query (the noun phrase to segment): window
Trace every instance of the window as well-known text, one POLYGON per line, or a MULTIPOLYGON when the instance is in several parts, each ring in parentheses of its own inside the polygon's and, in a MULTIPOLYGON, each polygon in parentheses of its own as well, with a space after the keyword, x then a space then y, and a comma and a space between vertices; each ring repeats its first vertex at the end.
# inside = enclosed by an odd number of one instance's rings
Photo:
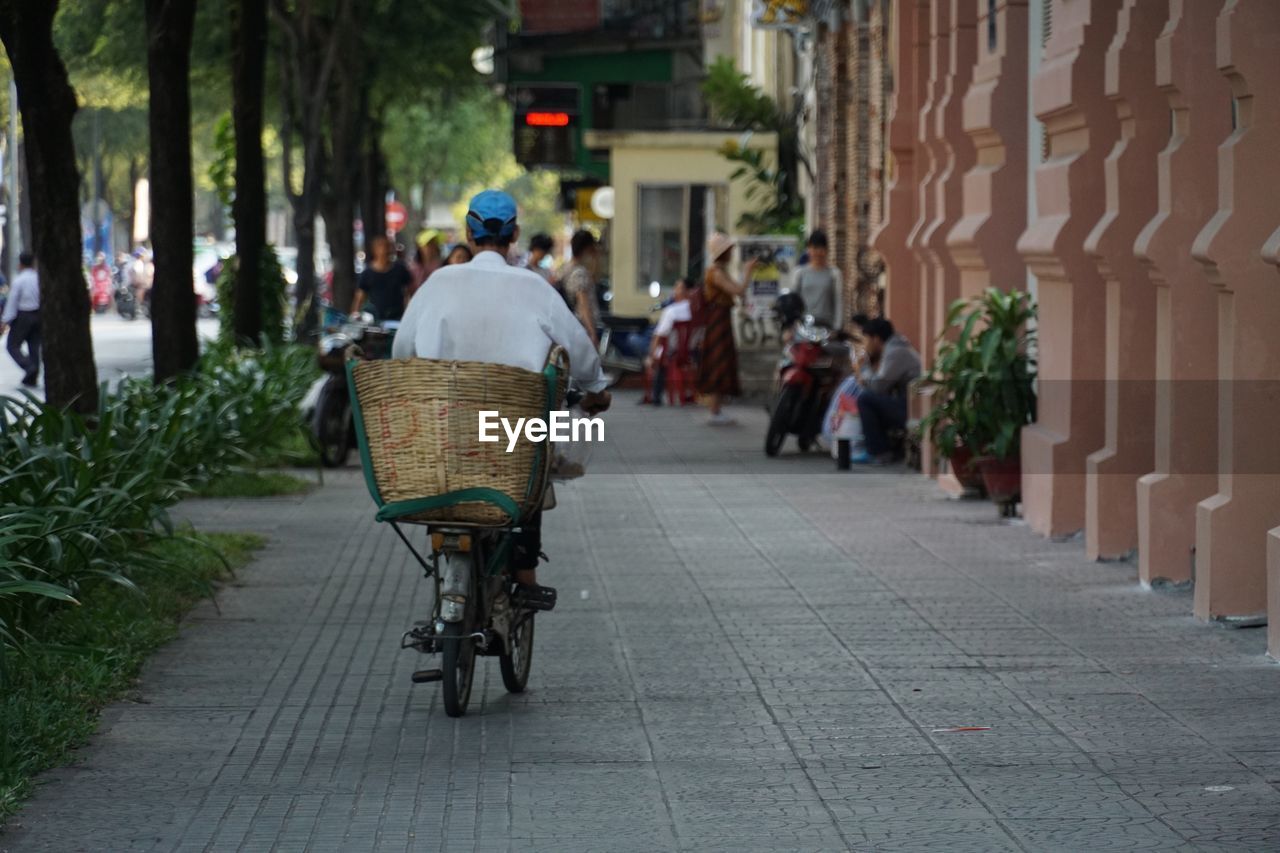
POLYGON ((711 231, 727 229, 727 188, 723 185, 692 184, 688 185, 643 185, 639 187, 638 247, 636 288, 647 293, 652 282, 658 282, 664 289, 672 286, 677 278, 687 275, 699 280, 704 268, 704 245, 711 231))
POLYGON ((987 32, 988 52, 994 53, 997 49, 998 43, 998 16, 997 12, 998 0, 988 0, 987 25, 987 32))

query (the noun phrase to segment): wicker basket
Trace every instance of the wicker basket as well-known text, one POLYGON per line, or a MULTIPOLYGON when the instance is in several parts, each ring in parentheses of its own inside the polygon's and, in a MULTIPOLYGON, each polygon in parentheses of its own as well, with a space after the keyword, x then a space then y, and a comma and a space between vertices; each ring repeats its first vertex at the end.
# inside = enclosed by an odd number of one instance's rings
POLYGON ((504 432, 499 442, 478 441, 479 411, 491 410, 515 424, 517 418, 545 418, 564 396, 566 370, 552 364, 541 374, 515 367, 475 362, 454 362, 414 359, 348 362, 348 372, 361 457, 370 491, 379 507, 378 519, 414 522, 446 522, 486 526, 506 526, 517 523, 541 505, 547 479, 549 444, 520 440, 509 454, 504 432))

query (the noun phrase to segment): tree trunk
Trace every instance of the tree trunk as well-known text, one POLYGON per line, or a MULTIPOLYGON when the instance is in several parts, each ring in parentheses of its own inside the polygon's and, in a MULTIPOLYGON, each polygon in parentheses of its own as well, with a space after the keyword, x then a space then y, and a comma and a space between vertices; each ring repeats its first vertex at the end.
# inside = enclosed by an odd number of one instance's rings
POLYGON ((146 0, 148 48, 150 159, 151 235, 154 253, 155 274, 151 293, 152 345, 155 378, 157 382, 169 381, 197 366, 199 350, 196 326, 196 302, 193 286, 193 237, 194 221, 189 88, 190 52, 195 14, 195 0, 146 0))
POLYGON ((381 129, 381 121, 375 117, 371 117, 368 123, 364 140, 364 155, 362 159, 361 216, 364 226, 367 240, 369 235, 382 232, 385 228, 386 184, 386 168, 380 145, 381 129))
POLYGON ((33 3, 22 0, 0 0, 0 36, 12 67, 18 93, 25 143, 24 148, 30 191, 23 196, 24 207, 31 207, 31 234, 40 280, 46 396, 49 404, 92 413, 98 406, 98 387, 89 322, 90 304, 81 269, 80 222, 77 202, 80 184, 71 125, 78 105, 62 61, 52 41, 52 27, 58 2, 33 3))
POLYGON ((353 184, 347 187, 333 186, 322 207, 333 267, 333 291, 332 298, 334 307, 344 312, 350 310, 355 292, 355 246, 353 230, 355 215, 354 199, 356 188, 350 179, 342 183, 353 184))
POLYGON ((272 4, 271 11, 281 33, 280 75, 281 79, 281 121, 280 132, 285 193, 293 209, 295 229, 298 243, 297 337, 308 341, 318 333, 319 301, 315 296, 317 283, 314 262, 316 240, 315 225, 322 196, 323 179, 327 166, 323 125, 338 52, 344 37, 343 24, 351 13, 352 0, 338 0, 336 7, 337 23, 319 15, 311 4, 300 4, 290 11, 284 4, 272 4), (295 184, 294 137, 302 144, 302 171, 300 180, 295 184))
POLYGON ((295 337, 300 340, 311 341, 319 332, 319 303, 317 289, 317 275, 314 261, 316 246, 314 214, 304 216, 295 214, 294 226, 297 248, 297 266, 296 305, 300 313, 295 322, 295 337))
POLYGON ((139 159, 135 157, 131 157, 129 162, 128 179, 129 188, 127 210, 127 230, 125 251, 128 252, 132 250, 133 236, 136 231, 137 221, 136 188, 142 174, 139 159))
POLYGON ((262 142, 267 23, 266 0, 238 0, 233 5, 232 30, 232 53, 233 119, 235 131, 235 196, 232 213, 236 228, 237 266, 233 303, 234 340, 256 346, 261 344, 262 324, 261 266, 266 244, 266 192, 262 142))
MULTIPOLYGON (((329 110, 331 165, 324 209, 327 234, 333 261, 333 296, 335 305, 341 310, 348 310, 355 294, 355 249, 353 233, 361 169, 361 119, 365 100, 359 87, 360 39, 356 20, 337 21, 339 36, 336 71, 329 110)), ((369 238, 384 231, 384 226, 365 222, 364 234, 367 246, 369 238)))
POLYGON ((34 246, 34 231, 31 198, 32 200, 30 174, 26 158, 26 143, 22 141, 19 145, 19 180, 20 184, 19 197, 20 212, 19 223, 21 245, 29 247, 34 246))

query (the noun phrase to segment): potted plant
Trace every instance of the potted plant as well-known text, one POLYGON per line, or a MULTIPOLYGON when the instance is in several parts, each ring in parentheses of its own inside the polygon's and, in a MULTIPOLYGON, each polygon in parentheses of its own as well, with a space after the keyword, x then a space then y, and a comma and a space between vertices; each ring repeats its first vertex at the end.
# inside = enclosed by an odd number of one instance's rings
POLYGON ((920 444, 930 443, 940 458, 947 460, 958 482, 968 491, 985 496, 985 487, 980 473, 974 463, 974 455, 964 440, 965 427, 971 420, 967 398, 953 392, 945 378, 956 372, 960 361, 965 354, 944 343, 939 352, 932 372, 918 383, 918 390, 924 395, 930 397, 930 408, 918 425, 920 444))
POLYGON ((973 455, 973 464, 980 472, 988 495, 1009 514, 1021 491, 1020 442, 1022 427, 1034 421, 1036 402, 1034 387, 1035 364, 1030 352, 1034 344, 1034 331, 1027 327, 1036 314, 1029 293, 991 288, 979 296, 953 303, 948 311, 947 330, 942 337, 932 371, 924 382, 933 391, 935 406, 921 422, 922 429, 928 429, 939 454, 956 464, 963 448, 973 455))

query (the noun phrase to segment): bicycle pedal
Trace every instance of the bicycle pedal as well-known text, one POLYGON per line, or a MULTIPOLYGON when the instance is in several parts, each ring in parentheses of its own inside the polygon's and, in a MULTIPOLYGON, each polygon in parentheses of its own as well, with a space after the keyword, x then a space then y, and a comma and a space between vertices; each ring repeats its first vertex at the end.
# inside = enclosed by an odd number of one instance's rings
POLYGON ((440 669, 432 669, 428 670, 419 670, 414 672, 411 677, 412 682, 416 684, 435 682, 443 680, 443 671, 440 669))

